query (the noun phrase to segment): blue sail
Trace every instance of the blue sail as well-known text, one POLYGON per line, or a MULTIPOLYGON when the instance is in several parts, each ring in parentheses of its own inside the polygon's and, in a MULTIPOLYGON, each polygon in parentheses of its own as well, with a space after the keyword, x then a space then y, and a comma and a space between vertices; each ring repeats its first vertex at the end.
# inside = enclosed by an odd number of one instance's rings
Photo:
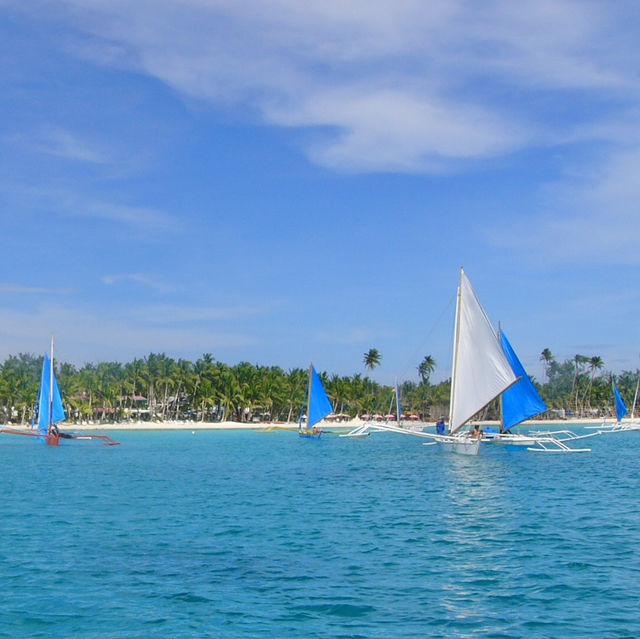
POLYGON ((625 417, 628 412, 628 410, 620 394, 614 381, 612 381, 615 400, 617 420, 619 422, 625 417))
POLYGON ((308 392, 308 414, 307 427, 310 428, 328 414, 332 412, 332 406, 319 377, 313 366, 311 366, 310 382, 308 392))
POLYGON ((55 375, 52 375, 51 368, 51 361, 46 353, 44 357, 38 403, 38 431, 43 434, 47 434, 50 425, 64 420, 66 416, 62 403, 61 397, 55 375), (51 381, 53 381, 53 387, 51 393, 51 381))
POLYGON ((503 332, 500 330, 500 342, 503 350, 516 376, 521 379, 502 394, 502 405, 503 429, 506 430, 533 416, 545 411, 547 407, 534 386, 503 332))

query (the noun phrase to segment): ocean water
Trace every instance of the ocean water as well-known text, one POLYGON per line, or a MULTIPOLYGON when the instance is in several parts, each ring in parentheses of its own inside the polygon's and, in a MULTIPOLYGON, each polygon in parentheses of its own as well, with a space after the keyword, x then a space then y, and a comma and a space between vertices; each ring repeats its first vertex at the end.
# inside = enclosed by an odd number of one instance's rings
POLYGON ((94 442, 64 442, 57 450, 23 437, 0 436, 1 515, 0 531, 0 637, 148 638, 153 637, 279 638, 570 637, 640 637, 640 431, 587 439, 593 451, 587 454, 545 455, 488 445, 474 458, 448 453, 415 438, 381 432, 361 441, 326 434, 319 440, 302 439, 289 432, 156 431, 116 433, 123 445, 111 448, 94 442))

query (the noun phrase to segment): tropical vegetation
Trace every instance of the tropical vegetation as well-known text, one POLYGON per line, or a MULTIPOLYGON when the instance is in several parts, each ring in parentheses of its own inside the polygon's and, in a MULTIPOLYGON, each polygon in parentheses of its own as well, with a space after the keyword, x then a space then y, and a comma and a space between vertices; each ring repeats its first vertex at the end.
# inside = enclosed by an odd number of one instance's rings
MULTIPOLYGON (((151 353, 127 363, 103 362, 77 367, 70 363, 56 362, 55 369, 69 421, 82 422, 155 420, 236 421, 298 421, 306 392, 307 370, 302 368, 285 370, 277 366, 265 366, 246 362, 230 365, 217 360, 210 354, 205 354, 194 362, 169 357, 162 353, 151 353)), ((549 349, 543 349, 540 359, 544 362, 545 372, 543 383, 534 382, 550 410, 549 416, 557 416, 559 411, 585 416, 603 415, 612 411, 611 374, 604 371, 604 361, 598 356, 578 355, 559 363, 549 349)), ((24 353, 6 358, 0 367, 0 421, 4 423, 25 424, 31 420, 36 402, 43 357, 24 353)), ((321 371, 320 376, 337 415, 353 417, 369 413, 395 413, 394 387, 380 384, 361 372, 347 377, 321 371)), ((431 376, 438 364, 427 354, 416 367, 419 381, 405 381, 400 388, 403 414, 434 420, 448 413, 450 379, 432 385, 431 376)), ((628 405, 633 402, 639 371, 625 371, 616 377, 618 387, 628 405)), ((381 355, 377 349, 372 349, 365 354, 364 364, 371 369, 380 363, 381 355)), ((489 419, 498 417, 499 404, 495 401, 482 415, 489 419)))

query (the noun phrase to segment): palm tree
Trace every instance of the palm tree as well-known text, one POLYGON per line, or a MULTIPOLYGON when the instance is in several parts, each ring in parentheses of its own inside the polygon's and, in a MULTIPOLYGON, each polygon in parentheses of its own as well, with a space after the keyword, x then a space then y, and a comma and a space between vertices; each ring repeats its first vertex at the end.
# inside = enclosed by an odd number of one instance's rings
POLYGON ((588 400, 588 408, 591 409, 591 391, 596 370, 601 370, 604 366, 604 362, 600 356, 592 356, 588 361, 590 368, 590 377, 588 386, 583 397, 583 408, 586 400, 588 400))
POLYGON ((435 359, 430 355, 426 355, 418 367, 419 376, 420 376, 422 384, 429 384, 430 374, 435 370, 437 363, 435 359))
POLYGON ((574 357, 574 363, 575 365, 573 383, 572 388, 572 392, 576 391, 575 392, 575 414, 577 417, 578 411, 578 378, 579 370, 581 366, 589 361, 588 357, 577 353, 574 357))
POLYGON ((363 361, 365 365, 369 370, 373 370, 377 366, 380 364, 382 357, 378 350, 374 348, 370 348, 368 352, 365 353, 363 361))
POLYGON ((550 349, 546 348, 541 352, 540 360, 544 362, 545 369, 545 373, 547 377, 547 382, 550 381, 552 366, 555 359, 550 349))

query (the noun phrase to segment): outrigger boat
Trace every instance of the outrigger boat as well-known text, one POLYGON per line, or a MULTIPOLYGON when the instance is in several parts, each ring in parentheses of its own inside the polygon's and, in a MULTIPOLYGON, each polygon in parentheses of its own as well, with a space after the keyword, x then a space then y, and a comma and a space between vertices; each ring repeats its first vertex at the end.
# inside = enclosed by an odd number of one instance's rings
POLYGON ((299 419, 298 428, 299 436, 307 438, 319 438, 322 432, 316 425, 321 420, 332 412, 332 406, 320 379, 312 364, 310 364, 306 398, 306 423, 303 427, 304 415, 304 405, 299 419))
POLYGON ((432 444, 436 443, 453 452, 469 455, 478 455, 481 439, 479 428, 462 432, 462 427, 493 400, 518 381, 498 341, 496 334, 467 277, 461 267, 457 298, 453 354, 449 428, 448 433, 438 434, 412 431, 391 425, 378 426, 377 430, 385 430, 429 438, 432 444))
POLYGON ((51 353, 50 358, 45 352, 40 385, 36 407, 37 415, 37 421, 34 417, 33 426, 38 426, 32 430, 26 430, 6 428, 0 429, 0 433, 32 437, 36 437, 51 446, 59 446, 60 439, 99 439, 106 445, 116 445, 120 444, 107 435, 97 434, 85 434, 79 435, 59 431, 58 424, 66 419, 64 408, 54 371, 53 360, 53 348, 54 340, 52 334, 51 341, 51 353))
MULTIPOLYGON (((346 433, 340 434, 339 437, 346 438, 365 438, 370 436, 371 432, 389 430, 390 423, 389 419, 393 419, 391 413, 389 413, 383 427, 378 427, 377 424, 367 421, 363 424, 346 433)), ((402 417, 400 395, 398 383, 396 379, 394 392, 389 409, 390 412, 395 400, 396 412, 395 418, 397 423, 397 428, 405 430, 402 425, 402 417)))
POLYGON ((527 436, 504 433, 510 427, 540 412, 546 408, 523 368, 504 337, 501 344, 464 271, 461 267, 457 299, 454 338, 449 427, 448 432, 429 433, 425 432, 413 432, 387 424, 375 426, 375 430, 384 430, 428 438, 453 452, 468 455, 477 455, 484 437, 478 426, 469 431, 461 429, 491 402, 500 396, 506 402, 508 416, 500 433, 492 434, 494 439, 527 446, 529 450, 544 452, 587 452, 591 449, 572 449, 563 442, 583 438, 572 434, 560 439, 549 433, 527 436), (535 392, 536 400, 530 390, 535 392))
MULTIPOLYGON (((634 420, 634 413, 638 390, 638 384, 636 387, 631 418, 629 422, 623 422, 623 418, 628 414, 628 409, 621 396, 614 379, 612 379, 612 387, 615 404, 617 422, 610 424, 603 423, 598 428, 598 434, 603 434, 636 430, 640 430, 640 423, 634 420)), ((638 383, 640 386, 640 377, 638 383)))

